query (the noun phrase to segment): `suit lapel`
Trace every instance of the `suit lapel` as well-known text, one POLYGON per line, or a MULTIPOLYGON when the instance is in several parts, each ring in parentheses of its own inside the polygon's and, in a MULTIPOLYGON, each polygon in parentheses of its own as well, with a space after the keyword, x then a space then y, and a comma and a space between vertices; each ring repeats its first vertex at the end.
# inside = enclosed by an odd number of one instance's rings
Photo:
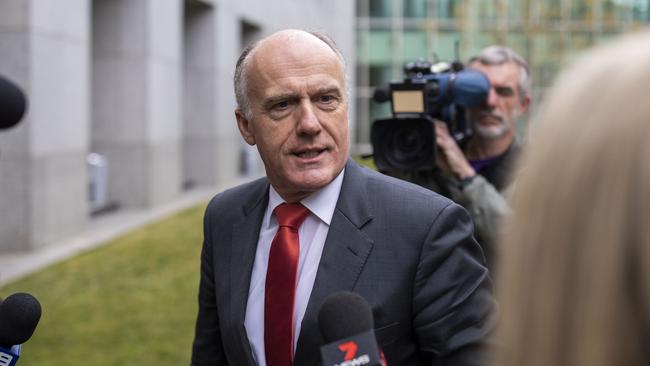
POLYGON ((232 257, 230 264, 230 309, 232 324, 236 327, 234 331, 240 341, 235 343, 241 345, 239 351, 242 355, 241 360, 247 360, 243 365, 255 365, 244 324, 246 307, 248 299, 248 294, 256 248, 259 237, 259 231, 268 200, 268 183, 261 189, 256 189, 251 200, 247 201, 243 208, 243 220, 233 225, 231 248, 232 257))
POLYGON ((362 227, 372 219, 366 188, 366 180, 359 166, 349 160, 347 165, 342 187, 326 240, 314 285, 302 324, 294 362, 295 365, 319 364, 320 354, 308 351, 318 349, 323 342, 319 331, 317 318, 320 307, 327 296, 337 291, 349 291, 353 289, 360 274, 373 247, 373 241, 361 231, 362 227))

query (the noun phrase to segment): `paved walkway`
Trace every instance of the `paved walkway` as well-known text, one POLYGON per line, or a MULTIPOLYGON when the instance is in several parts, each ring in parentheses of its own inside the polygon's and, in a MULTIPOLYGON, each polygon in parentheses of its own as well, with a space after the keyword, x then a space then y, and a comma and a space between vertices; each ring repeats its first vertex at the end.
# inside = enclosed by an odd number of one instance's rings
MULTIPOLYGON (((86 230, 79 234, 36 250, 27 252, 7 253, 0 254, 0 285, 4 284, 34 272, 42 268, 82 252, 104 244, 116 237, 143 225, 178 212, 184 209, 208 200, 216 193, 235 185, 236 182, 217 187, 194 189, 183 194, 174 201, 149 209, 136 209, 120 210, 114 213, 99 216, 91 220, 86 230)), ((198 226, 196 230, 203 230, 198 226)))

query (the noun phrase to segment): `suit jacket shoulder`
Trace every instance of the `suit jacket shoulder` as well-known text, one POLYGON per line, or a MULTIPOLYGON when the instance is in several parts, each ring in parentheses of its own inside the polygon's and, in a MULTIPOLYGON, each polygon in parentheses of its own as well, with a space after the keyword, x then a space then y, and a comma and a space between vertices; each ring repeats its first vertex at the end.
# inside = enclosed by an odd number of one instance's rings
POLYGON ((220 220, 227 221, 237 220, 237 218, 247 215, 253 209, 258 205, 265 203, 264 199, 268 197, 268 192, 269 184, 268 179, 264 177, 226 190, 215 195, 209 203, 206 209, 206 216, 218 215, 220 220))
POLYGON ((365 207, 373 217, 379 219, 378 215, 385 215, 388 220, 421 220, 431 222, 442 210, 451 205, 456 205, 453 201, 437 193, 418 185, 399 179, 382 174, 368 168, 360 166, 355 163, 348 163, 345 179, 339 200, 339 208, 350 211, 365 207))

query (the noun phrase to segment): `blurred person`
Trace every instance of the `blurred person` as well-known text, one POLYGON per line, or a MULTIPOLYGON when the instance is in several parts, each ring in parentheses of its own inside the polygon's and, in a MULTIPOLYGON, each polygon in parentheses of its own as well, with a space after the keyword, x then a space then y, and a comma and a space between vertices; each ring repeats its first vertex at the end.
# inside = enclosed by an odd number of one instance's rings
POLYGON ((348 98, 343 57, 329 37, 297 30, 282 30, 244 49, 235 68, 236 120, 243 139, 250 145, 256 145, 265 167, 266 177, 216 195, 205 212, 198 313, 191 365, 319 365, 322 340, 317 321, 318 311, 326 296, 338 291, 354 291, 366 299, 374 312, 376 341, 391 365, 483 365, 482 345, 492 326, 490 315, 494 306, 489 278, 480 248, 473 237, 471 220, 463 208, 433 192, 361 167, 349 158, 348 98))
POLYGON ((462 150, 450 134, 447 125, 440 121, 436 121, 436 140, 438 147, 436 176, 434 190, 441 192, 466 208, 474 221, 476 236, 484 251, 491 271, 495 266, 499 256, 496 244, 502 216, 510 210, 507 200, 512 184, 512 172, 521 150, 520 144, 517 139, 517 121, 528 109, 530 102, 530 76, 526 61, 514 51, 506 47, 495 45, 486 48, 468 61, 468 68, 480 71, 485 74, 490 82, 490 90, 487 98, 482 106, 467 109, 467 118, 474 133, 462 150))
POLYGON ((585 54, 559 77, 536 118, 532 121, 535 132, 522 159, 513 201, 514 214, 506 219, 503 258, 498 290, 502 304, 501 319, 495 365, 508 366, 522 365, 535 366, 557 365, 590 366, 650 364, 650 353, 646 347, 650 338, 650 101, 648 90, 650 83, 650 31, 630 35, 585 54))

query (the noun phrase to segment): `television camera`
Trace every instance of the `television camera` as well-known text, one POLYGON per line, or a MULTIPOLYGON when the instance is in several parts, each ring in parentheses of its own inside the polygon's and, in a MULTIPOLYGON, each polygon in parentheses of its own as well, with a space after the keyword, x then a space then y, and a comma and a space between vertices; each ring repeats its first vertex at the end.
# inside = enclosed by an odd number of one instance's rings
POLYGON ((404 67, 406 76, 403 81, 393 82, 386 88, 377 88, 373 98, 377 102, 391 102, 392 118, 376 119, 371 128, 371 139, 375 164, 380 171, 388 172, 393 171, 412 172, 432 171, 435 167, 436 141, 434 119, 444 121, 448 126, 451 134, 461 146, 472 135, 471 127, 465 118, 465 109, 480 105, 486 100, 490 87, 489 81, 485 75, 475 70, 465 70, 461 62, 433 64, 429 61, 408 62, 404 67))

